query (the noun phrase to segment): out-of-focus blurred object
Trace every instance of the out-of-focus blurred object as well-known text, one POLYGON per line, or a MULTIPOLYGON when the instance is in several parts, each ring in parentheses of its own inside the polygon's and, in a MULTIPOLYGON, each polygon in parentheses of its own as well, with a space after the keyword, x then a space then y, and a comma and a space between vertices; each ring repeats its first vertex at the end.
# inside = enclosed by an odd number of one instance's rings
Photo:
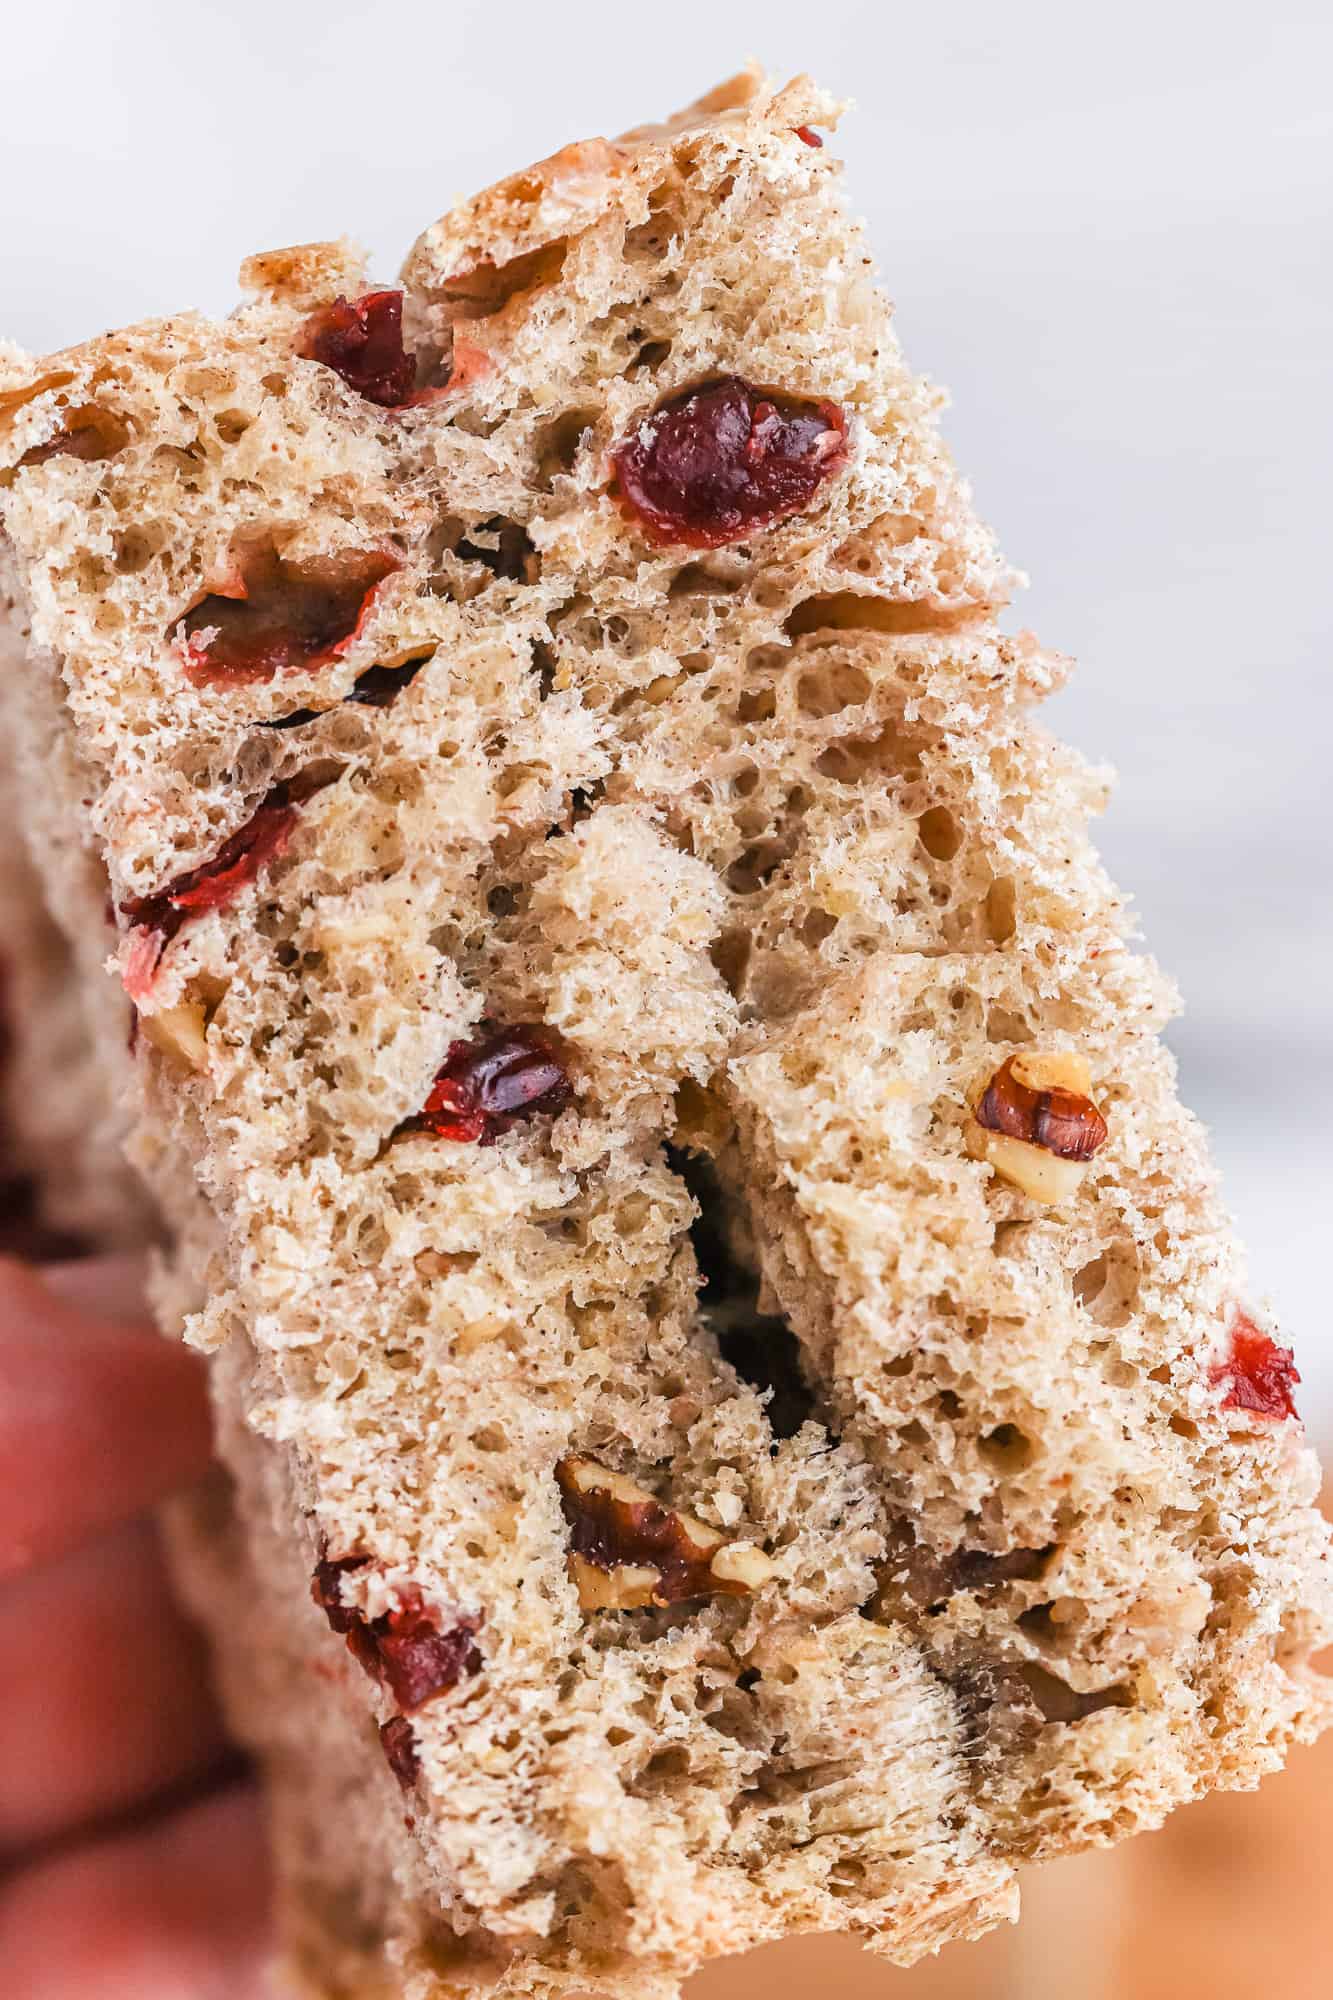
MULTIPOLYGON (((907 1972, 892 1968, 842 1938, 803 1937, 711 1968, 690 1985, 688 2000, 768 2000, 777 1991, 803 2000, 1070 2000, 1333 2000, 1333 1926, 1328 1895, 1333 1879, 1333 1733, 1313 1747, 1295 1751, 1287 1768, 1266 1780, 1257 1792, 1219 1795, 1179 1812, 1161 1830, 1104 1853, 1094 1852, 1036 1870, 1024 1878, 1022 1922, 969 1945, 956 1945, 907 1972)), ((1323 1503, 1333 1517, 1333 1485, 1323 1503)), ((1333 1675, 1333 1656, 1324 1656, 1323 1669, 1333 1675)))
MULTIPOLYGON (((116 1108, 114 1072, 95 1052, 79 985, 73 978, 66 944, 45 910, 34 874, 15 842, 14 826, 1 818, 7 841, 0 877, 0 1251, 35 1261, 142 1243, 155 1235, 151 1208, 121 1153, 122 1119, 116 1108)), ((0 757, 0 809, 5 803, 5 771, 0 757)))
POLYGON ((1326 1737, 1253 1793, 1218 1796, 1179 1813, 1164 1829, 1111 1852, 1086 1855, 1036 1871, 1024 1882, 1022 1923, 902 1972, 839 1938, 802 1938, 716 1965, 691 1984, 688 2000, 770 2000, 775 1991, 803 2000, 836 1995, 838 2000, 1257 2000, 1328 2000, 1333 1993, 1333 1934, 1327 1889, 1333 1881, 1333 1738, 1326 1737))

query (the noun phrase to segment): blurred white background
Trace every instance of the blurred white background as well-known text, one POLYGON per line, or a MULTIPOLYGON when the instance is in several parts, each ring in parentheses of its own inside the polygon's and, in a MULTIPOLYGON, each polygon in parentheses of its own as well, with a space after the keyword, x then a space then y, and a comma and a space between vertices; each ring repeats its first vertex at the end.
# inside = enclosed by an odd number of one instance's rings
POLYGON ((620 129, 688 101, 754 53, 781 73, 807 68, 861 105, 836 142, 893 295, 909 356, 955 392, 949 435, 1010 555, 1035 578, 1017 616, 1082 663, 1054 725, 1123 775, 1101 838, 1112 868, 1136 894, 1146 938, 1182 981, 1190 1011, 1173 1035, 1189 1099, 1213 1126, 1229 1198, 1251 1243, 1255 1291, 1275 1301, 1296 1341, 1311 1423, 1333 1435, 1333 1358, 1323 1261, 1333 1205, 1330 859, 1329 487, 1333 456, 1333 10, 1275 5, 955 0, 946 8, 884 0, 679 0, 661 13, 595 0, 394 0, 393 5, 49 1, 5 18, 0 332, 41 351, 122 321, 191 304, 225 310, 236 265, 251 249, 350 232, 373 247, 384 275, 449 199, 580 136, 620 129))

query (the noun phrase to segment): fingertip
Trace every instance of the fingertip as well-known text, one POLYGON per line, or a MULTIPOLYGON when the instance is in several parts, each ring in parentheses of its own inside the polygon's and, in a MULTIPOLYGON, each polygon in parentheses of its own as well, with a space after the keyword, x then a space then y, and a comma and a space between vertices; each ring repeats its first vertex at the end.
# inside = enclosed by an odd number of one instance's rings
POLYGON ((176 2000, 185 1995, 226 1995, 228 2000, 264 2000, 269 1954, 268 1872, 261 1810, 252 1788, 236 1784, 148 1825, 78 1847, 18 1874, 0 1892, 0 1961, 5 1965, 5 1990, 32 2000, 70 2000, 75 1993, 105 2000, 176 2000))
POLYGON ((134 1283, 120 1260, 107 1260, 104 1312, 69 1297, 71 1288, 89 1297, 103 1260, 72 1282, 64 1273, 55 1286, 13 1260, 0 1266, 0 1569, 19 1570, 72 1546, 88 1534, 130 1517, 201 1474, 211 1453, 211 1426, 204 1363, 183 1345, 157 1337, 145 1318, 127 1319, 112 1311, 112 1287, 134 1283))
POLYGON ((41 1283, 63 1303, 96 1317, 128 1320, 149 1318, 146 1290, 148 1259, 143 1252, 125 1252, 110 1255, 40 1266, 36 1273, 41 1283))

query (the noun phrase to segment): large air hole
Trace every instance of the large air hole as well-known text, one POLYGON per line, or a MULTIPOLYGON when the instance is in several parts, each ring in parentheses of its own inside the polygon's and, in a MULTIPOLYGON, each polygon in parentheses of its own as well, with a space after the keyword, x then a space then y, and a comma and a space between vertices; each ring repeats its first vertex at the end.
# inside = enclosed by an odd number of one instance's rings
POLYGON ((484 520, 458 540, 453 552, 461 561, 480 565, 502 580, 526 583, 536 582, 540 575, 540 557, 522 524, 497 514, 484 520))
POLYGON ((768 1394, 767 1415, 775 1439, 790 1438, 815 1414, 815 1399, 802 1371, 800 1346, 786 1318, 760 1313, 758 1278, 734 1247, 734 1226, 729 1228, 729 1202, 711 1162, 699 1155, 668 1147, 668 1165, 681 1178, 700 1209, 689 1230, 702 1281, 699 1302, 702 1315, 717 1341, 722 1357, 744 1381, 759 1392, 768 1394))
POLYGON ((480 320, 492 317, 519 295, 553 284, 561 274, 567 250, 567 242, 560 238, 497 265, 484 256, 469 268, 446 279, 439 290, 451 322, 480 320))
POLYGON ((1118 1684, 1099 1690, 1083 1692, 1074 1689, 1066 1682, 1035 1663, 1027 1663, 1019 1667, 1018 1674, 1045 1721, 1066 1724, 1077 1722, 1108 1708, 1128 1708, 1133 1706, 1133 1689, 1125 1684, 1118 1684))
POLYGON ((1076 1301, 1098 1325, 1114 1332, 1132 1321, 1138 1302, 1140 1272, 1136 1249, 1131 1241, 1111 1244, 1074 1273, 1071 1282, 1076 1301))
POLYGON ((536 435, 537 482, 543 491, 552 491, 555 478, 572 475, 585 442, 594 436, 599 414, 596 410, 575 409, 564 413, 541 429, 536 435))
POLYGON ((866 630, 898 635, 910 635, 952 629, 961 622, 959 614, 932 603, 888 599, 857 591, 847 591, 812 597, 799 603, 788 616, 784 630, 793 639, 815 632, 833 630, 866 630))

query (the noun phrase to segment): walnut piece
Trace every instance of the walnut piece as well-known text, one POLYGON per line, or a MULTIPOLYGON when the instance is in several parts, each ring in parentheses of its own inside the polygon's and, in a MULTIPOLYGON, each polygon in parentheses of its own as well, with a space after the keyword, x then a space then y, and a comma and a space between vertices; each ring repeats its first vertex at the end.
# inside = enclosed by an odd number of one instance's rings
POLYGON ((205 1009, 200 1002, 187 999, 175 1006, 139 1015, 139 1025, 143 1034, 159 1051, 194 1071, 205 1071, 208 1067, 205 1009))
POLYGON ((997 1174, 1035 1201, 1053 1205, 1072 1199, 1082 1181, 1086 1166, 1108 1137, 1107 1122, 1089 1095, 1091 1077, 1085 1058, 1073 1052, 1023 1052, 1009 1057, 972 1097, 973 1123, 968 1135, 969 1150, 994 1168, 997 1174))
POLYGON ((583 1610, 658 1608, 699 1596, 752 1594, 773 1576, 776 1565, 763 1551, 746 1542, 727 1543, 726 1538, 687 1512, 669 1507, 628 1477, 583 1458, 565 1457, 555 1468, 564 1512, 571 1529, 569 1567, 583 1610))

